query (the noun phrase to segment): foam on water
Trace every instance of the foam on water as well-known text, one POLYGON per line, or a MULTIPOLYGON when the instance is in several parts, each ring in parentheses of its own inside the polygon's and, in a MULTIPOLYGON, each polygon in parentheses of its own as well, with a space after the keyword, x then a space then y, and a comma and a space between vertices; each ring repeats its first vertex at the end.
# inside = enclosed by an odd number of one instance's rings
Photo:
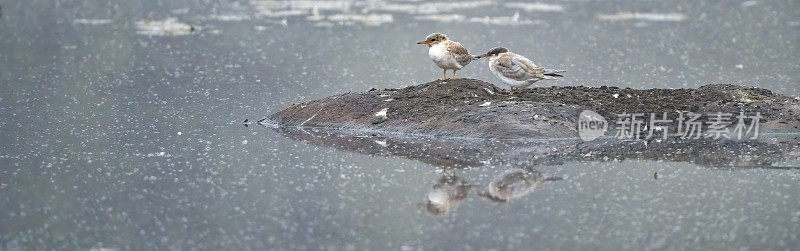
POLYGON ((136 26, 137 34, 143 35, 154 36, 173 36, 186 35, 190 34, 194 27, 190 25, 185 23, 179 22, 177 18, 165 18, 167 19, 156 21, 146 19, 135 22, 136 26))
POLYGON ((529 12, 539 11, 544 12, 563 12, 565 8, 563 6, 555 4, 538 3, 536 2, 532 3, 520 2, 511 2, 503 4, 507 8, 523 10, 529 12))
POLYGON ((474 17, 469 19, 470 22, 487 24, 488 25, 526 25, 535 24, 539 22, 527 19, 521 19, 518 11, 514 15, 510 16, 498 16, 490 17, 492 16, 478 17, 474 17))
POLYGON ((385 23, 390 23, 394 21, 392 15, 388 14, 368 14, 364 15, 358 14, 335 14, 327 17, 327 20, 334 22, 338 22, 339 24, 346 25, 362 24, 368 26, 376 26, 381 25, 385 23))
MULTIPOLYGON (((387 23, 394 22, 391 13, 399 13, 415 15, 414 20, 423 20, 452 23, 468 22, 495 25, 523 25, 537 23, 534 21, 520 18, 518 13, 511 16, 501 16, 469 17, 462 14, 447 14, 451 12, 483 8, 494 6, 503 7, 514 10, 520 10, 528 12, 540 11, 549 12, 564 12, 564 7, 556 4, 513 2, 502 5, 489 1, 439 2, 373 1, 273 1, 253 0, 248 3, 256 10, 255 18, 285 18, 293 16, 305 16, 306 20, 314 22, 314 26, 353 25, 375 26, 387 23)), ((247 20, 249 16, 229 15, 213 15, 207 19, 226 21, 238 21, 247 20)))
POLYGON ((207 19, 211 20, 224 21, 238 21, 249 20, 252 18, 248 15, 242 14, 215 14, 207 17, 207 19))
POLYGON ((443 14, 421 15, 413 17, 416 20, 420 20, 441 22, 450 23, 460 23, 464 22, 475 23, 480 23, 488 25, 502 25, 504 26, 509 25, 513 26, 518 25, 529 25, 538 23, 538 21, 521 18, 518 12, 510 16, 489 16, 468 18, 465 16, 457 14, 443 14))
POLYGON ((298 16, 307 15, 309 11, 305 10, 291 10, 275 11, 267 9, 261 8, 259 8, 258 16, 269 17, 281 17, 298 16))
POLYGON ((273 10, 310 10, 314 9, 323 10, 338 11, 342 12, 350 9, 356 3, 353 1, 267 1, 255 0, 250 3, 258 8, 273 10))
POLYGON ((492 5, 492 1, 468 1, 466 2, 429 2, 418 4, 420 3, 400 3, 378 2, 371 4, 368 9, 373 9, 383 11, 399 12, 411 14, 433 14, 445 12, 483 7, 492 5))
POLYGON ((443 22, 461 22, 466 21, 466 17, 462 15, 456 14, 433 14, 431 15, 420 15, 415 17, 415 20, 425 20, 443 22))
POLYGON ((608 21, 638 20, 650 21, 654 21, 677 22, 682 21, 686 19, 686 15, 679 13, 648 13, 626 12, 619 12, 612 14, 598 14, 597 17, 599 20, 608 21))

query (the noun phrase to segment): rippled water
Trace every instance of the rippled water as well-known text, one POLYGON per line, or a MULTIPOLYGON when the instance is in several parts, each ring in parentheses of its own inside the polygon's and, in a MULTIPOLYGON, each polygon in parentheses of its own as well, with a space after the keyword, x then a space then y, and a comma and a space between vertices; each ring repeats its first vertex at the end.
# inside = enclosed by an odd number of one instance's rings
MULTIPOLYGON (((633 147, 618 155, 546 154, 550 148, 575 146, 556 142, 535 143, 528 148, 510 148, 490 142, 444 143, 434 140, 363 135, 325 136, 311 130, 302 137, 259 126, 242 127, 243 119, 258 120, 289 105, 339 93, 365 91, 371 88, 395 88, 432 81, 442 73, 427 59, 426 48, 415 44, 431 32, 445 32, 475 54, 500 44, 545 66, 568 70, 567 78, 545 84, 566 85, 679 88, 725 83, 757 86, 795 97, 800 96, 800 9, 796 1, 655 2, 593 1, 523 3, 478 1, 455 2, 357 1, 137 1, 0 1, 0 224, 0 249, 105 248, 125 249, 208 248, 416 248, 451 249, 469 246, 478 248, 725 249, 791 248, 800 245, 800 176, 797 145, 722 147, 677 158, 670 153, 633 147), (440 150, 449 146, 470 151, 440 150)), ((457 74, 499 84, 480 60, 457 74)))

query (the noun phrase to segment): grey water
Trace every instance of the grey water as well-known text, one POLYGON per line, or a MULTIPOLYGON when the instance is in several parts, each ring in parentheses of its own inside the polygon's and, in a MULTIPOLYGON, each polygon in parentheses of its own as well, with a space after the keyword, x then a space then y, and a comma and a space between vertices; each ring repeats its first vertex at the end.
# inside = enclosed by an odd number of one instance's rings
MULTIPOLYGON (((636 158, 638 151, 627 152, 625 159, 558 157, 529 166, 491 160, 491 155, 502 153, 489 144, 487 159, 472 160, 483 144, 471 151, 439 151, 448 145, 428 142, 384 150, 407 140, 358 135, 371 145, 348 146, 351 138, 292 137, 267 127, 241 125, 243 120, 255 121, 290 105, 341 93, 401 87, 434 81, 442 72, 428 60, 427 48, 415 44, 431 32, 444 32, 477 55, 500 44, 545 66, 567 70, 566 78, 543 85, 615 86, 637 88, 691 88, 718 83, 754 86, 797 98, 800 94, 800 4, 796 1, 552 1, 532 3, 477 1, 235 1, 201 0, 96 1, 0 0, 0 250, 67 249, 450 249, 792 249, 800 245, 800 152, 797 145, 737 154, 736 162, 725 162, 730 152, 698 152, 687 158, 672 158, 672 152, 647 151, 649 157, 636 158), (770 160, 754 166, 746 164, 766 151, 770 160), (481 165, 453 165, 466 158, 481 165)), ((458 72, 458 76, 482 79, 501 86, 481 60, 458 72)))

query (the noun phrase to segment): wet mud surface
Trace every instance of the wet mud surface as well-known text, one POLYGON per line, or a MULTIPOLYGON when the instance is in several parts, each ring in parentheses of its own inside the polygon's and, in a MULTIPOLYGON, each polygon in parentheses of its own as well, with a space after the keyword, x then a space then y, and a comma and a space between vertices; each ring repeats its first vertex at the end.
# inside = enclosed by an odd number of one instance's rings
MULTIPOLYGON (((763 89, 736 85, 709 85, 694 89, 648 89, 644 90, 612 87, 557 86, 532 88, 511 95, 506 91, 484 81, 472 79, 457 79, 444 81, 439 80, 424 84, 397 89, 372 90, 362 93, 348 93, 293 105, 268 117, 271 122, 281 126, 297 126, 402 133, 433 136, 508 139, 535 138, 575 138, 578 134, 576 122, 581 111, 592 110, 607 118, 623 113, 668 113, 673 116, 678 112, 692 112, 705 114, 719 112, 732 113, 761 114, 761 132, 772 133, 795 133, 800 131, 800 100, 763 89)), ((609 119, 609 126, 614 127, 614 119, 609 119)))

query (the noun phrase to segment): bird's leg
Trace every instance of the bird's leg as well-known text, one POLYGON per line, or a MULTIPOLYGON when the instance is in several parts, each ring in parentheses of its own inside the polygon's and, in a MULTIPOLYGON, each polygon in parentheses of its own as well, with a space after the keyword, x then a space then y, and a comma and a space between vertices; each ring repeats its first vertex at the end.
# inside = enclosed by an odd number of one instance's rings
POLYGON ((514 92, 514 87, 510 87, 510 89, 509 96, 513 96, 514 92))
POLYGON ((451 79, 456 79, 456 71, 458 71, 454 69, 453 72, 453 78, 451 79))
POLYGON ((444 69, 443 73, 444 77, 442 80, 447 80, 446 74, 446 70, 448 69, 444 69))

